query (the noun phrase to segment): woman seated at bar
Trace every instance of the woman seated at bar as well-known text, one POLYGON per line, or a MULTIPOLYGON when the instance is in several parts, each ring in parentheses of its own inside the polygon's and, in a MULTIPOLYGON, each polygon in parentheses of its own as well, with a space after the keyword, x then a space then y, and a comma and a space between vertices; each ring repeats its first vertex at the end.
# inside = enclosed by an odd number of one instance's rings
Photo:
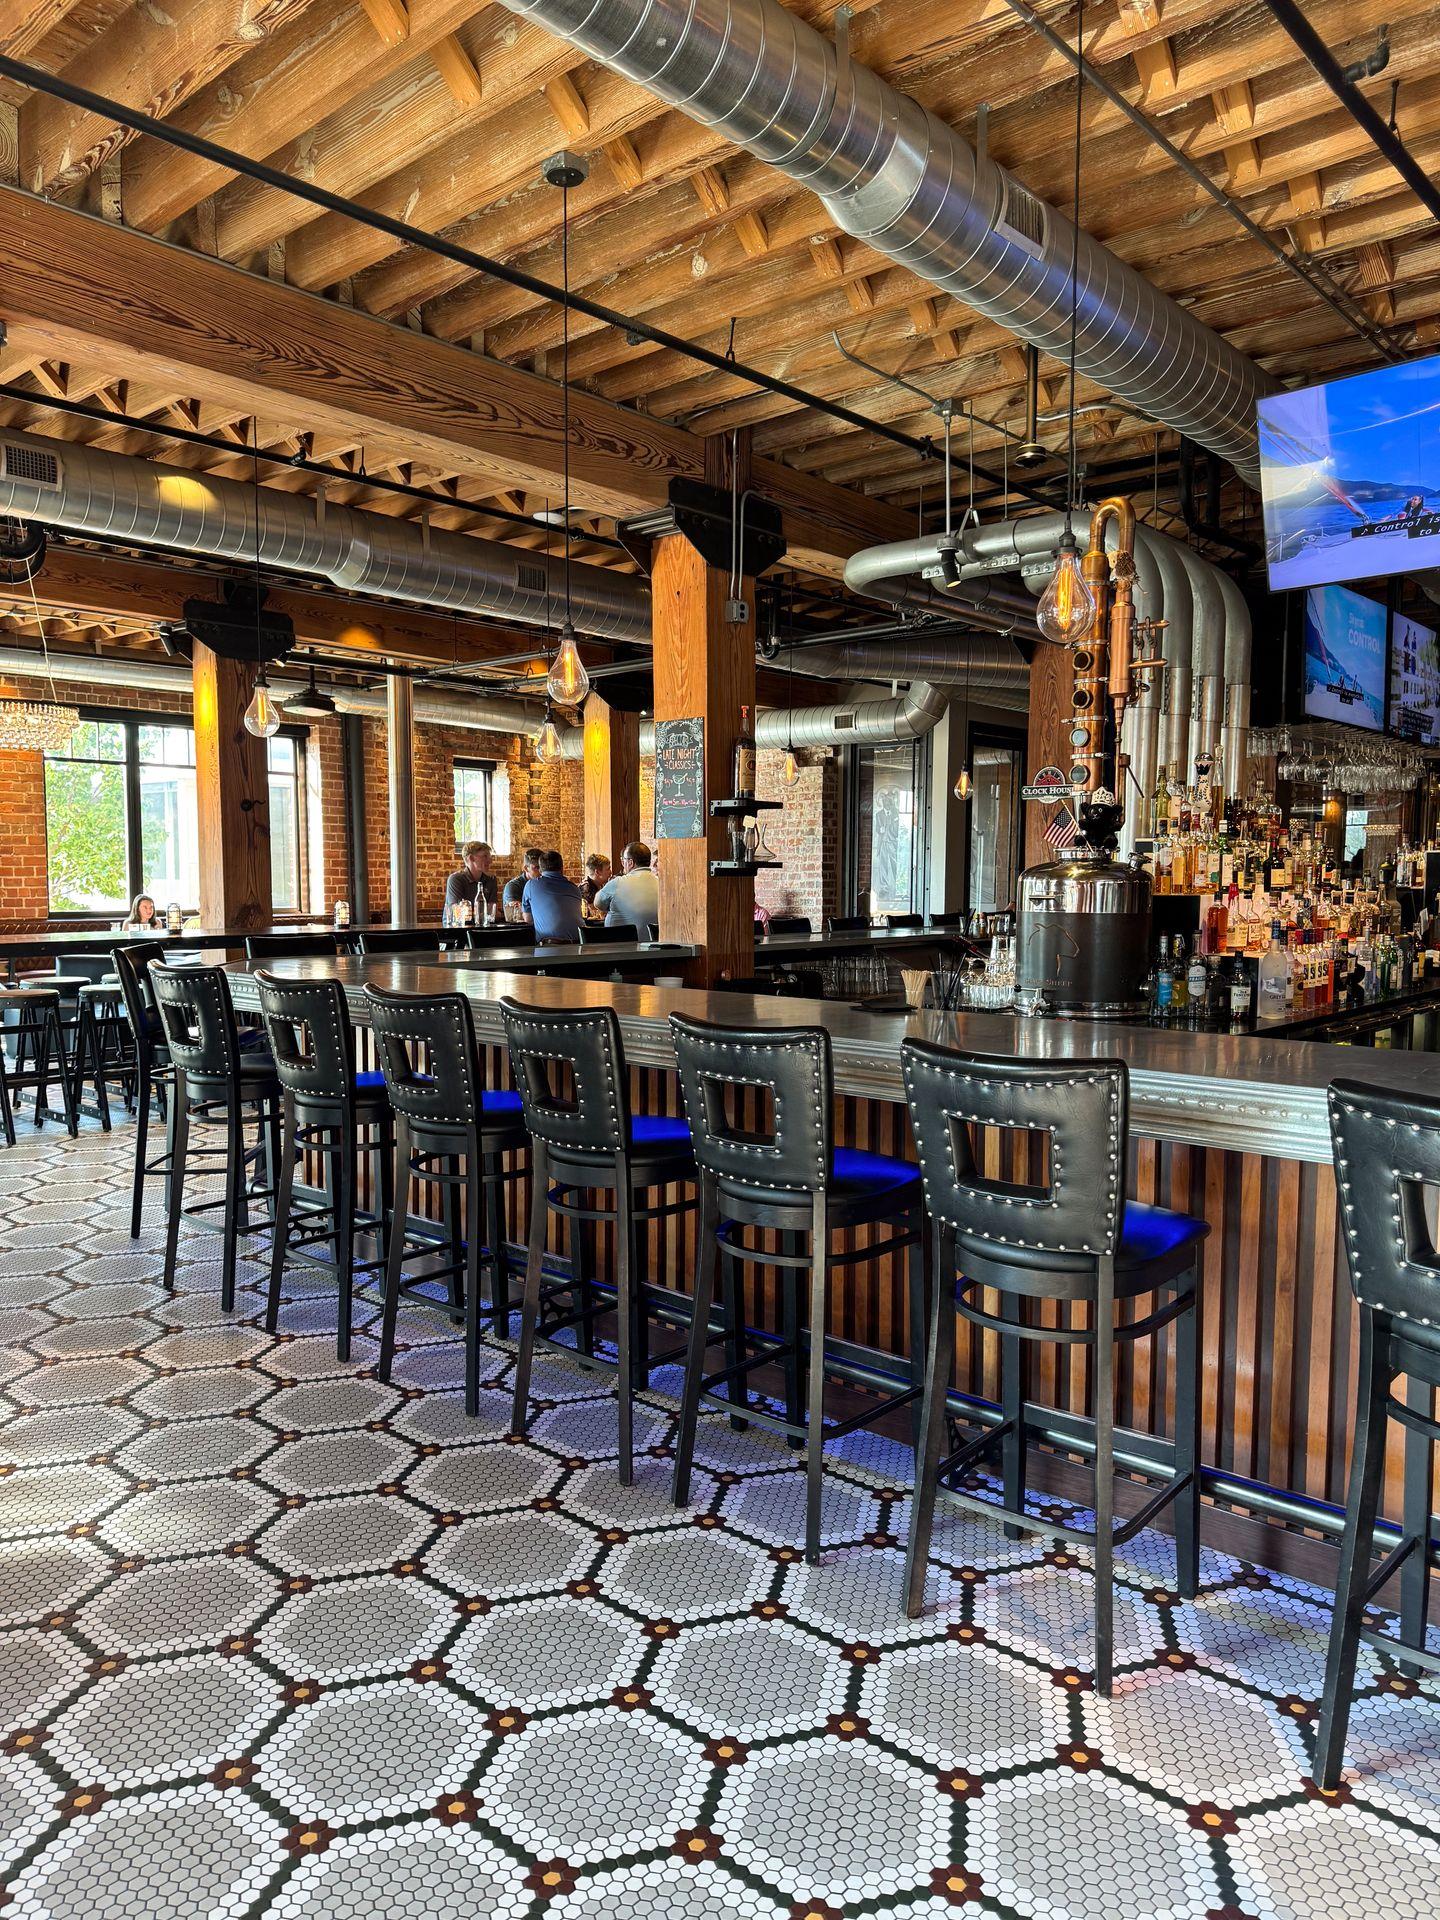
POLYGON ((605 914, 605 923, 610 926, 629 925, 641 930, 655 930, 659 922, 659 894, 658 879, 652 868, 651 850, 642 842, 631 842, 622 851, 622 873, 609 880, 595 895, 595 906, 605 914))
POLYGON ((524 852, 521 872, 510 879, 504 887, 502 897, 504 918, 508 921, 518 921, 524 918, 523 901, 525 889, 529 881, 540 874, 543 849, 529 846, 524 852))
POLYGON ((586 857, 584 869, 585 876, 581 883, 581 889, 585 920, 599 922, 604 918, 603 910, 595 906, 597 895, 612 877, 613 869, 609 857, 601 853, 591 853, 586 857))
POLYGON ((466 923, 479 924, 493 913, 498 897, 498 883, 491 869, 491 848, 488 842, 473 840, 465 843, 461 850, 461 866, 448 877, 442 915, 442 924, 449 926, 461 923, 456 914, 457 906, 463 909, 463 919, 466 923))
POLYGON ((141 892, 134 896, 127 916, 123 924, 123 931, 154 929, 158 924, 155 900, 147 893, 141 892))
POLYGON ((582 896, 580 888, 565 876, 562 854, 552 849, 539 856, 539 873, 526 882, 521 903, 523 915, 533 926, 537 945, 572 944, 578 940, 582 916, 582 896))

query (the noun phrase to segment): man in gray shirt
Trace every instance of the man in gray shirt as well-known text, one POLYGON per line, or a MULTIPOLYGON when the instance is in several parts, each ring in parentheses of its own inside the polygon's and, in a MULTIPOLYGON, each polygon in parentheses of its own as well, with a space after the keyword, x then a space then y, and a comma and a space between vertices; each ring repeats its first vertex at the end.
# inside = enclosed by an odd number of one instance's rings
POLYGON ((491 848, 488 842, 475 840, 467 842, 461 850, 461 867, 448 877, 441 923, 447 926, 455 924, 454 908, 463 902, 470 907, 472 924, 483 920, 482 904, 493 910, 498 898, 498 884, 491 870, 491 848))
POLYGON ((622 856, 622 872, 597 891, 594 906, 604 912, 608 926, 629 925, 639 929, 641 938, 655 937, 659 921, 659 896, 658 879, 651 866, 651 851, 644 843, 632 842, 625 847, 622 856))

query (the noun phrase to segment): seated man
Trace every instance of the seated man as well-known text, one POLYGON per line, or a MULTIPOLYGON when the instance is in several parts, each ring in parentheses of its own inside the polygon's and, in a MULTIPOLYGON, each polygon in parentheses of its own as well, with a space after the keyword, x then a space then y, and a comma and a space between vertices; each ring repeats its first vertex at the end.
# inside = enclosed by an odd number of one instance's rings
POLYGON ((455 908, 463 903, 469 910, 469 924, 481 924, 486 917, 485 908, 494 908, 498 895, 497 881, 491 870, 491 848, 488 842, 473 840, 465 843, 461 850, 461 867, 448 877, 442 914, 442 925, 449 926, 456 924, 455 908))
POLYGON ((654 937, 659 921, 659 890, 657 877, 653 871, 651 851, 643 842, 631 842, 623 849, 621 874, 613 878, 597 892, 595 905, 605 912, 607 925, 631 925, 640 930, 640 938, 654 937))
POLYGON ((596 896, 612 877, 612 864, 608 857, 599 853, 592 853, 585 859, 585 877, 580 885, 587 920, 601 921, 604 915, 595 907, 596 896))
POLYGON ((522 869, 520 873, 512 877, 505 885, 502 896, 504 917, 507 921, 523 918, 523 898, 525 889, 531 879, 537 876, 541 870, 540 865, 543 850, 532 847, 524 850, 522 869))
POLYGON ((582 916, 582 898, 580 889, 564 875, 562 855, 557 851, 551 850, 540 856, 540 872, 527 882, 522 899, 522 912, 534 927, 537 944, 575 943, 578 939, 582 916))

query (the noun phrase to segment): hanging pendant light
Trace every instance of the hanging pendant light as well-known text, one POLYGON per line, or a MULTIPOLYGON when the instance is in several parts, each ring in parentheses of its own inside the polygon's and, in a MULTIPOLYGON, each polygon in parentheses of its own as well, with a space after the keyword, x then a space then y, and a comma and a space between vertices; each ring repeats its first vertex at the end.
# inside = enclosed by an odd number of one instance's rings
POLYGON ((972 788, 972 776, 970 762, 970 676, 971 652, 967 649, 965 664, 963 718, 962 723, 962 735, 965 758, 954 785, 954 797, 964 804, 970 799, 972 788))
POLYGON ((243 717, 243 723, 247 731, 260 738, 268 739, 278 731, 282 720, 282 712, 268 683, 266 670, 262 664, 258 672, 251 698, 243 717))
POLYGON ((1074 533, 1067 530, 1060 539, 1055 573, 1040 599, 1036 615, 1038 629, 1049 641, 1064 645, 1074 644, 1088 630, 1095 616, 1096 606, 1094 594, 1082 575, 1074 533))
POLYGON ((559 756, 559 736, 550 714, 548 701, 565 708, 579 708, 590 692, 590 679, 578 652, 572 616, 571 564, 572 510, 570 483, 570 349, 569 192, 588 178, 588 163, 579 155, 563 151, 544 161, 541 176, 562 194, 562 423, 563 501, 562 509, 564 618, 560 631, 559 642, 546 677, 547 703, 546 719, 537 738, 537 753, 543 760, 559 756), (547 733, 554 739, 553 756, 547 743, 543 754, 539 744, 547 733))
POLYGON ((532 746, 536 762, 543 766, 558 762, 562 757, 563 750, 560 733, 555 724, 551 707, 547 701, 542 724, 532 739, 532 746))
POLYGON ((1037 628, 1046 639, 1058 644, 1073 645, 1087 632, 1096 615, 1096 597, 1081 573, 1072 521, 1077 489, 1075 409, 1076 405, 1076 350, 1078 315, 1078 253, 1080 212, 1083 91, 1085 71, 1084 48, 1084 0, 1080 0, 1077 17, 1076 40, 1077 65, 1073 163, 1069 354, 1067 417, 1067 482, 1064 531, 1058 547, 1056 571, 1041 598, 1036 613, 1037 628))
POLYGON ((332 717, 337 711, 334 699, 330 694, 318 688, 315 676, 315 666, 313 655, 308 662, 308 685, 302 692, 288 698, 285 705, 285 712, 290 718, 317 719, 332 717))
POLYGON ((7 519, 0 523, 0 554, 6 562, 6 578, 24 578, 40 638, 43 664, 49 688, 49 699, 28 699, 16 694, 0 695, 0 751, 58 752, 66 746, 79 722, 79 710, 58 700, 48 649, 48 640, 34 584, 35 572, 46 551, 43 536, 37 538, 38 530, 7 519))
POLYGON ((782 767, 782 783, 789 788, 794 788, 800 780, 801 767, 793 747, 789 747, 786 752, 782 767))
POLYGON ((559 647, 549 669, 546 680, 547 694, 556 705, 572 708, 582 705, 590 689, 590 679, 578 652, 574 628, 567 617, 562 627, 559 647))
POLYGON ((962 768, 957 778, 953 789, 955 798, 963 802, 967 802, 971 796, 972 786, 972 778, 970 769, 968 765, 962 768))
POLYGON ((252 484, 255 526, 254 551, 255 580, 254 591, 257 673, 251 697, 243 717, 243 726, 254 736, 269 740, 279 729, 282 717, 281 710, 269 686, 263 652, 262 609, 264 594, 261 576, 261 502, 258 459, 258 419, 252 423, 252 484))

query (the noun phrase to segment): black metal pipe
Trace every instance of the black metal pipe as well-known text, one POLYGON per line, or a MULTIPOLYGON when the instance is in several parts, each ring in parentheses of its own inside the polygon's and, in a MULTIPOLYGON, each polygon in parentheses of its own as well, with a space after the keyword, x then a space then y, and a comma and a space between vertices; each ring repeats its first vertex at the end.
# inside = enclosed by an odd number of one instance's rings
POLYGON ((1440 188, 1416 161, 1397 132, 1393 130, 1345 74, 1302 10, 1291 0, 1266 0, 1266 5, 1312 67, 1383 156, 1436 219, 1440 221, 1440 188))
MULTIPOLYGON (((1012 10, 1083 74, 1087 84, 1094 87, 1241 226, 1243 230, 1330 307, 1345 324, 1375 347, 1389 361, 1405 359, 1404 351, 1352 300, 1300 257, 1290 254, 1217 183, 1120 92, 1076 47, 1055 30, 1026 0, 1006 0, 1012 10)), ((1282 5, 1293 11, 1290 0, 1266 0, 1278 16, 1282 5)), ((8 64, 0 60, 0 71, 8 64)))
MULTIPOLYGON (((0 55, 0 76, 168 144, 391 237, 402 245, 419 249, 630 334, 795 403, 904 446, 927 460, 940 460, 943 454, 928 437, 917 438, 733 359, 617 311, 572 290, 567 291, 520 268, 454 243, 174 126, 170 123, 74 84, 29 63, 0 55)), ((1015 490, 1047 507, 1054 503, 1017 483, 1015 490)), ((993 483, 1000 477, 977 466, 974 471, 993 483)))
POLYGON ((368 869, 368 833, 365 800, 367 782, 366 777, 363 720, 356 714, 341 714, 341 725, 346 793, 352 921, 361 926, 369 923, 368 869))

